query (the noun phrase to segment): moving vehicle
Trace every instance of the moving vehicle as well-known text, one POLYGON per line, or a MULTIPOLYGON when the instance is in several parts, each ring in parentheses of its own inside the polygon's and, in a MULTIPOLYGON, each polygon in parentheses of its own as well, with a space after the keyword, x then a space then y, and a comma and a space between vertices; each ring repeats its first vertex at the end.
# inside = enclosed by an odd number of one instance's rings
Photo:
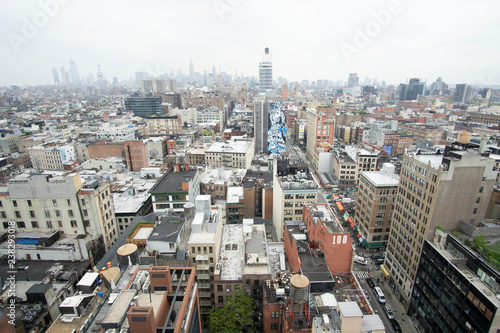
POLYGON ((370 288, 374 288, 375 286, 374 282, 371 278, 367 277, 369 278, 366 278, 366 281, 370 288))
POLYGON ((380 287, 373 287, 375 296, 379 302, 379 303, 384 304, 385 304, 385 296, 380 287))
POLYGON ((402 333, 402 330, 398 322, 394 319, 392 321, 391 319, 391 324, 393 328, 396 333, 402 333))
POLYGON ((385 259, 385 255, 384 254, 376 253, 374 254, 372 254, 371 257, 373 259, 385 259))
POLYGON ((380 265, 384 263, 384 259, 382 258, 378 258, 380 259, 375 259, 374 262, 376 265, 380 265))
POLYGON ((394 315, 392 311, 389 307, 390 306, 385 305, 384 308, 384 310, 389 320, 393 320, 394 319, 394 315))

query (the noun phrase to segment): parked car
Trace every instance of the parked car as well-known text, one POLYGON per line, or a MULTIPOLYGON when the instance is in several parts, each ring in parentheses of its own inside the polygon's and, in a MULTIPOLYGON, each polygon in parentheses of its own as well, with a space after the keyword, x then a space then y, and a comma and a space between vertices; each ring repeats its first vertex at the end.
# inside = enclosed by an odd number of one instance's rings
POLYGON ((392 322, 391 323, 393 328, 396 333, 402 333, 402 330, 398 322, 394 319, 390 321, 392 322))
POLYGON ((386 305, 384 306, 384 310, 389 320, 393 320, 394 319, 394 315, 391 309, 386 305))
POLYGON ((374 254, 372 254, 371 257, 373 259, 385 259, 385 255, 384 254, 376 253, 374 254))
POLYGON ((374 282, 371 278, 367 277, 369 278, 366 278, 366 280, 367 284, 371 287, 369 288, 374 288, 375 286, 374 282))
POLYGON ((384 259, 382 258, 378 258, 380 259, 375 259, 374 262, 376 265, 380 265, 384 263, 384 259))

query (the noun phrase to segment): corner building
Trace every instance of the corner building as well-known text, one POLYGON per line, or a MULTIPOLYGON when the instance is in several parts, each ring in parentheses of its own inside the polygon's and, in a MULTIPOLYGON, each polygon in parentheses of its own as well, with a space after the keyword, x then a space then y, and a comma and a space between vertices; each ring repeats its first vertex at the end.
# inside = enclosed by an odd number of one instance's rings
POLYGON ((446 147, 444 154, 439 151, 431 154, 425 154, 418 152, 404 155, 391 230, 388 242, 386 259, 384 263, 390 274, 390 284, 395 294, 405 306, 407 305, 416 275, 424 241, 432 239, 434 229, 438 226, 448 230, 456 228, 462 223, 472 226, 477 226, 486 213, 489 199, 495 182, 497 171, 493 171, 494 161, 486 156, 479 154, 477 145, 455 143, 446 147))

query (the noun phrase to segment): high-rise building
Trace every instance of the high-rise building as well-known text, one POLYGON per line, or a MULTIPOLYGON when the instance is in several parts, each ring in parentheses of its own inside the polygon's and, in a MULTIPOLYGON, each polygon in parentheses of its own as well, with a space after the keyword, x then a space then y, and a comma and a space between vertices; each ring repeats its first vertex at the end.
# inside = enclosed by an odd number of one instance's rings
POLYGON ((165 80, 163 79, 155 79, 154 82, 155 88, 155 92, 157 93, 161 93, 165 92, 166 87, 165 80))
POLYGON ((265 47, 265 52, 262 58, 262 60, 259 64, 259 92, 265 92, 273 89, 272 63, 272 57, 269 52, 269 48, 265 47))
POLYGON ((153 81, 154 82, 152 79, 145 79, 143 80, 142 81, 142 89, 143 93, 147 94, 155 92, 154 91, 153 81))
POLYGON ((382 247, 386 244, 389 237, 390 228, 399 181, 399 176, 394 173, 396 167, 390 163, 385 163, 380 171, 359 171, 359 190, 357 198, 357 207, 354 219, 354 224, 359 227, 359 232, 363 239, 363 245, 371 248, 382 247))
POLYGON ((163 114, 162 107, 162 100, 161 96, 132 96, 125 99, 125 111, 131 111, 137 116, 144 116, 161 115, 163 114))
POLYGON ((195 77, 194 66, 192 59, 190 59, 189 68, 189 78, 190 82, 191 82, 195 81, 195 77))
POLYGON ((472 95, 472 86, 471 86, 467 84, 457 84, 455 90, 454 98, 453 101, 459 103, 466 103, 470 102, 472 95))
POLYGON ((61 67, 60 70, 61 76, 61 80, 62 84, 66 84, 70 83, 68 81, 68 74, 66 72, 64 67, 61 67))
POLYGON ((456 228, 463 224, 469 227, 476 227, 485 216, 492 191, 496 178, 497 171, 493 171, 494 160, 479 154, 479 145, 455 143, 446 147, 444 154, 439 151, 429 154, 419 152, 415 153, 406 153, 403 158, 398 190, 388 243, 385 265, 390 273, 390 283, 399 298, 406 306, 415 280, 424 241, 432 239, 435 227, 440 227, 448 230, 456 228))
POLYGON ((135 83, 140 84, 142 83, 142 80, 144 80, 144 72, 136 72, 135 75, 135 83))
POLYGON ((70 62, 70 67, 68 75, 69 75, 69 81, 72 85, 76 85, 77 86, 81 85, 81 82, 77 67, 76 68, 76 64, 72 59, 70 62))
POLYGON ((416 328, 420 332, 497 332, 500 328, 500 303, 497 297, 499 290, 500 273, 487 262, 459 240, 452 235, 436 230, 433 241, 425 240, 408 311, 416 328))
POLYGON ((55 85, 59 85, 60 84, 59 77, 57 71, 57 69, 55 68, 53 68, 52 71, 54 83, 55 85))
POLYGON ((399 90, 399 100, 417 100, 419 95, 424 95, 425 93, 425 82, 420 82, 420 78, 410 78, 408 84, 401 84, 399 90))
POLYGON ((324 143, 331 145, 333 145, 335 127, 336 107, 319 107, 314 109, 309 109, 307 112, 308 125, 307 136, 307 145, 306 156, 309 161, 313 161, 314 148, 319 146, 324 143))
POLYGON ((348 79, 348 86, 351 87, 358 86, 359 84, 359 76, 358 78, 357 73, 350 73, 348 79))

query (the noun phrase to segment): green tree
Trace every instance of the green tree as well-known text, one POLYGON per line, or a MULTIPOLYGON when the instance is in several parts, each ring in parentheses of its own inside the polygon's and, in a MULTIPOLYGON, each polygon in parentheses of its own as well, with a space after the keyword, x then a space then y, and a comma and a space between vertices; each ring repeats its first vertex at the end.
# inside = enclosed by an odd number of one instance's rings
POLYGON ((208 317, 209 329, 214 332, 235 332, 239 331, 246 332, 255 332, 255 328, 253 325, 253 318, 256 309, 252 298, 245 293, 240 287, 238 287, 234 296, 228 296, 224 307, 220 308, 213 306, 208 317))
POLYGON ((207 129, 204 129, 202 133, 205 137, 208 133, 209 133, 207 129))

